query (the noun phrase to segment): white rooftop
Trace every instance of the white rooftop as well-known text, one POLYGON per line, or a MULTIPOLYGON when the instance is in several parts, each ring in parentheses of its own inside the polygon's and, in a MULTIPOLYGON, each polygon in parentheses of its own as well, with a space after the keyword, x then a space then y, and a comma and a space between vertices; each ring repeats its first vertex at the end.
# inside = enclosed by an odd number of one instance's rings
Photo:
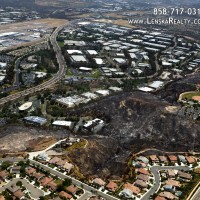
POLYGON ((32 102, 27 102, 25 103, 19 107, 20 112, 21 111, 24 111, 28 109, 32 106, 32 102))
POLYGON ((110 93, 109 90, 97 90, 96 93, 104 96, 110 95, 108 94, 110 93))
POLYGON ((138 89, 145 92, 149 92, 154 90, 154 89, 147 87, 138 87, 138 89))
POLYGON ((65 120, 61 121, 63 120, 58 120, 56 121, 55 121, 51 124, 56 125, 65 126, 69 127, 72 126, 73 122, 69 121, 63 121, 65 120))
POLYGON ((67 53, 70 54, 82 54, 82 51, 78 50, 67 50, 67 53))
POLYGON ((91 55, 97 55, 99 53, 97 51, 93 50, 87 50, 87 52, 91 55))
POLYGON ((163 86, 164 82, 160 81, 153 81, 153 82, 149 84, 149 87, 155 88, 156 89, 162 86, 163 86))

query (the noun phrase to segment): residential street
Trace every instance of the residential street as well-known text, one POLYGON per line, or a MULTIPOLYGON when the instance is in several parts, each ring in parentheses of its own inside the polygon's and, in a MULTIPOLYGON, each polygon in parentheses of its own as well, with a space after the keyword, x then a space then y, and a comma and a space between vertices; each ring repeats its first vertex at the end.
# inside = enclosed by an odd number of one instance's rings
POLYGON ((152 166, 150 170, 153 175, 154 175, 155 181, 154 186, 140 199, 143 200, 149 200, 151 195, 155 194, 159 188, 160 186, 160 175, 159 171, 164 170, 174 169, 175 170, 181 170, 188 171, 189 169, 189 167, 185 166, 162 166, 164 167, 160 166, 152 166))
MULTIPOLYGON (((89 192, 91 192, 96 195, 100 195, 101 196, 108 200, 117 200, 119 199, 115 197, 104 193, 78 180, 74 178, 67 175, 65 175, 62 173, 55 170, 34 160, 30 160, 30 163, 33 164, 38 165, 42 168, 48 171, 55 176, 56 176, 62 179, 66 179, 67 178, 72 180, 72 183, 80 187, 89 192)), ((83 197, 82 200, 84 200, 83 197)))
POLYGON ((4 191, 12 185, 18 183, 16 182, 21 181, 23 185, 29 192, 30 197, 32 197, 34 199, 39 199, 39 197, 44 196, 44 192, 33 185, 31 184, 25 179, 16 178, 16 179, 11 180, 9 183, 4 186, 0 188, 0 194, 3 190, 4 191))

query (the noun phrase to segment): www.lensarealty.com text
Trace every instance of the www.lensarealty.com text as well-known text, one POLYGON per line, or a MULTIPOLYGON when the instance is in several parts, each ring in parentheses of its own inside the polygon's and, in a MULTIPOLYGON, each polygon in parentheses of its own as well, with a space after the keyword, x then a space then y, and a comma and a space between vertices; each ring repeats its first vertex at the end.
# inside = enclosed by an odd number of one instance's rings
POLYGON ((158 18, 154 18, 138 19, 128 19, 129 24, 140 24, 157 25, 169 25, 167 24, 172 25, 200 25, 200 19, 181 19, 171 17, 164 19, 158 18))

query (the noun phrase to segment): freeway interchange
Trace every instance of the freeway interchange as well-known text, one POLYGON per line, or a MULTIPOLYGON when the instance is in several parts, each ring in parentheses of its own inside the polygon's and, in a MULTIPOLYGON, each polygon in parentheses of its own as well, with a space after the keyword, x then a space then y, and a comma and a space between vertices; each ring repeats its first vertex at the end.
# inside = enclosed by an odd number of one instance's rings
POLYGON ((57 61, 59 65, 59 69, 57 73, 57 74, 54 75, 54 77, 47 81, 41 84, 22 91, 16 93, 0 99, 0 106, 1 106, 10 101, 13 101, 19 99, 19 98, 27 96, 36 92, 38 92, 48 88, 62 79, 62 78, 65 74, 66 68, 67 67, 65 61, 65 60, 61 52, 61 50, 57 42, 56 43, 56 38, 58 34, 66 25, 63 25, 59 27, 55 29, 55 30, 50 37, 50 41, 53 47, 53 49, 56 55, 57 61))

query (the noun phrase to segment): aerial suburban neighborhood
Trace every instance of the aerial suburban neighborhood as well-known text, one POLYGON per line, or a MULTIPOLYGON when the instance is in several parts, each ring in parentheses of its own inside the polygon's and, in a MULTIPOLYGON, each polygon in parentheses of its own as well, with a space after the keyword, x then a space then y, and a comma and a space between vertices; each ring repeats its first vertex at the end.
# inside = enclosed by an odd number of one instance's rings
POLYGON ((0 188, 0 200, 64 200, 123 200, 127 199, 140 200, 200 200, 200 194, 200 38, 199 19, 200 13, 199 0, 156 1, 140 0, 129 0, 125 1, 115 0, 79 0, 75 1, 65 0, 29 0, 0 0, 0 188))

